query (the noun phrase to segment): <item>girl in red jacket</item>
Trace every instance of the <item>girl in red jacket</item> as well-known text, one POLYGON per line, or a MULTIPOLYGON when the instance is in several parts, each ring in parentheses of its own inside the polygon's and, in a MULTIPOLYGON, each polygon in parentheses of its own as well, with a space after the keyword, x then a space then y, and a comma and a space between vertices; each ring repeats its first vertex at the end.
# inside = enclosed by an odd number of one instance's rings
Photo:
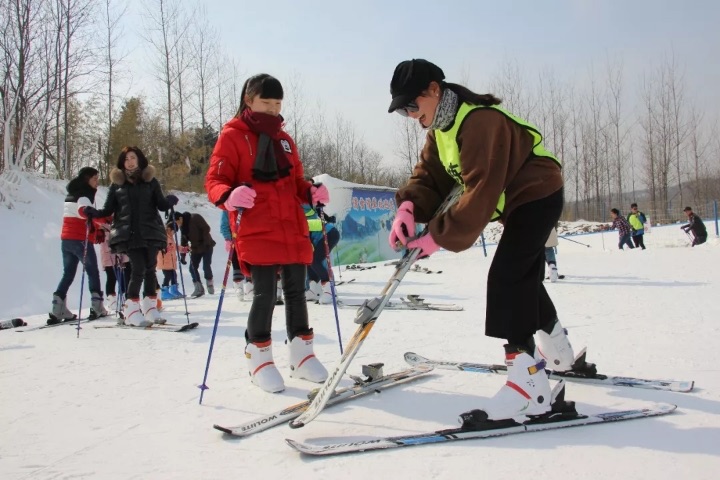
POLYGON ((225 124, 212 154, 205 184, 209 199, 220 208, 228 210, 231 227, 234 231, 239 210, 242 215, 234 246, 244 274, 252 277, 254 288, 253 302, 247 319, 245 352, 252 382, 264 390, 275 393, 284 390, 284 382, 273 361, 271 333, 272 317, 277 295, 276 274, 280 271, 284 292, 287 336, 290 342, 290 376, 320 383, 325 381, 328 373, 313 353, 313 330, 309 327, 305 291, 306 266, 312 262, 312 247, 308 239, 309 231, 301 204, 311 197, 313 204, 329 202, 327 187, 314 185, 304 180, 304 173, 294 141, 282 128, 284 119, 280 115, 284 90, 278 80, 267 74, 260 74, 247 79, 242 90, 240 107, 235 117, 225 124))

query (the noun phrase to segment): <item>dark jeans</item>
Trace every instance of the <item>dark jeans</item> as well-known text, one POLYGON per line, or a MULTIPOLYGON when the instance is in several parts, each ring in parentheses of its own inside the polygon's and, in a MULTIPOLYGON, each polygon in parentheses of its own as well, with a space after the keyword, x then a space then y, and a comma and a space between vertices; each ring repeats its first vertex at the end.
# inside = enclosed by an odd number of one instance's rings
POLYGON ((109 267, 105 267, 104 270, 106 274, 106 295, 116 295, 116 284, 120 282, 119 274, 122 278, 122 284, 120 290, 123 293, 127 292, 128 284, 132 269, 129 262, 121 266, 109 267))
POLYGON ((707 235, 703 235, 705 236, 694 236, 694 238, 692 242, 692 247, 705 243, 707 239, 707 235))
POLYGON ((163 274, 163 281, 162 286, 165 287, 172 285, 176 285, 177 283, 177 274, 175 270, 162 270, 163 274))
POLYGON ((147 248, 130 249, 127 254, 130 260, 132 267, 132 272, 129 283, 126 298, 131 299, 138 299, 140 296, 140 288, 144 281, 144 296, 156 296, 158 284, 156 274, 157 257, 158 249, 154 247, 145 247, 147 248))
POLYGON ((289 342, 297 335, 303 335, 311 333, 308 322, 308 313, 305 292, 306 266, 301 264, 290 264, 292 265, 250 266, 254 288, 254 295, 247 322, 246 337, 247 342, 264 342, 271 338, 273 312, 275 307, 277 294, 277 273, 279 268, 282 280, 285 305, 286 329, 289 342))
POLYGON ((621 233, 619 236, 619 249, 623 250, 624 245, 626 245, 631 249, 635 248, 634 247, 631 241, 631 235, 632 234, 628 233, 623 235, 621 233))
POLYGON ((193 282, 201 282, 198 268, 202 259, 203 265, 203 273, 205 279, 213 279, 213 274, 211 265, 213 250, 211 246, 205 253, 191 253, 190 258, 190 266, 189 268, 193 282))
POLYGON ((552 301, 548 295, 543 284, 545 269, 545 243, 552 229, 559 219, 563 206, 563 193, 562 189, 548 197, 522 205, 513 210, 504 223, 504 229, 488 274, 487 286, 486 335, 507 340, 512 345, 530 345, 532 337, 537 330, 547 326, 556 319, 557 313, 552 301))
MULTIPOLYGON (((61 249, 63 261, 63 275, 54 293, 65 300, 68 291, 74 280, 78 264, 83 261, 84 248, 85 242, 81 240, 61 240, 61 249)), ((93 244, 88 243, 87 248, 87 253, 85 259, 85 270, 88 276, 88 284, 90 292, 102 293, 96 254, 93 244)))
MULTIPOLYGON (((308 270, 308 274, 309 280, 317 282, 325 282, 329 281, 329 275, 326 255, 324 239, 320 239, 314 246, 313 261, 308 270)), ((327 234, 328 246, 331 253, 332 251, 339 241, 340 237, 338 230, 332 228, 327 234)))
POLYGON ((632 238, 635 248, 640 248, 644 250, 646 248, 644 244, 644 234, 638 234, 640 235, 636 235, 632 236, 632 238))

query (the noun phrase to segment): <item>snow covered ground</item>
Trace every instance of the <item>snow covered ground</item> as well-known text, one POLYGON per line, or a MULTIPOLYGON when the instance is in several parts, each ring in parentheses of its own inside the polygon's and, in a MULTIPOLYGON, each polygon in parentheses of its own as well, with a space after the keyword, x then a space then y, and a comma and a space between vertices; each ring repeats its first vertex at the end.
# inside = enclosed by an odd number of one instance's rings
MULTIPOLYGON (((297 431, 282 425, 245 439, 226 439, 212 424, 236 425, 302 400, 313 384, 288 378, 283 309, 278 306, 273 333, 276 362, 286 379, 286 392, 269 395, 250 385, 245 368, 243 332, 249 305, 227 293, 220 321, 203 406, 198 401, 219 294, 188 300, 191 320, 201 323, 198 329, 185 333, 166 333, 83 326, 79 338, 71 325, 23 333, 0 331, 0 478, 5 479, 224 479, 244 476, 270 478, 429 478, 642 479, 717 478, 720 467, 720 377, 716 349, 720 342, 718 290, 720 283, 720 241, 690 249, 684 233, 674 226, 656 228, 646 237, 647 251, 617 251, 617 232, 571 237, 591 247, 560 239, 558 263, 565 280, 546 285, 576 348, 587 344, 590 358, 607 374, 697 381, 692 394, 568 384, 568 396, 587 410, 605 407, 619 410, 661 401, 679 405, 673 415, 615 424, 327 458, 304 458, 285 445, 284 438, 312 441, 393 434, 399 435, 455 426, 458 413, 477 407, 480 398, 493 395, 505 378, 444 370, 368 397, 328 408, 317 420, 297 431)), ((396 294, 419 293, 429 301, 458 303, 466 308, 461 312, 384 311, 348 372, 359 375, 362 363, 384 362, 386 372, 404 368, 403 353, 410 350, 432 358, 485 362, 502 361, 502 341, 483 337, 485 277, 495 248, 489 246, 487 259, 479 247, 460 254, 441 252, 421 264, 442 274, 409 273, 396 294)), ((64 183, 8 172, 0 176, 0 248, 3 270, 0 280, 1 320, 22 316, 31 326, 43 323, 62 269, 58 242, 64 183)), ((318 357, 331 368, 340 356, 332 306, 309 305, 318 357)), ((362 298, 378 294, 394 268, 380 264, 367 271, 342 271, 342 279, 355 278, 355 282, 338 287, 341 297, 362 298)), ((221 281, 226 258, 218 228, 219 214, 199 195, 182 195, 178 210, 201 212, 211 224, 218 245, 213 263, 217 284, 221 281)), ((353 309, 339 310, 342 339, 347 340, 355 329, 353 309)), ((165 314, 173 323, 185 323, 183 301, 166 302, 165 314)), ((80 273, 68 296, 72 310, 78 307, 80 273)), ((191 278, 184 268, 186 286, 191 278)))

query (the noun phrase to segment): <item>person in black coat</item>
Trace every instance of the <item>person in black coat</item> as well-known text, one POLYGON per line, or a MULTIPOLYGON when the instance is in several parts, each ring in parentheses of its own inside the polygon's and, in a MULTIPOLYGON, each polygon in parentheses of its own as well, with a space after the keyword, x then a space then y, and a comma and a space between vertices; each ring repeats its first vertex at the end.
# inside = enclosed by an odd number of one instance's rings
POLYGON ((689 220, 689 223, 681 227, 685 232, 692 231, 693 235, 692 247, 705 243, 708 235, 706 228, 701 218, 693 212, 691 207, 685 207, 684 212, 687 216, 689 220))
POLYGON ((119 155, 117 166, 110 174, 111 184, 103 209, 97 210, 89 207, 84 210, 88 217, 102 217, 113 215, 113 221, 109 239, 110 248, 113 253, 124 253, 128 255, 132 268, 132 273, 127 290, 127 300, 124 311, 124 319, 127 324, 138 326, 147 326, 157 322, 162 322, 157 311, 157 289, 156 266, 158 251, 166 248, 166 231, 158 210, 167 211, 179 202, 175 195, 164 196, 160 185, 155 176, 155 169, 148 162, 142 151, 136 147, 125 147, 119 155), (144 279, 144 297, 140 306, 140 288, 144 279))

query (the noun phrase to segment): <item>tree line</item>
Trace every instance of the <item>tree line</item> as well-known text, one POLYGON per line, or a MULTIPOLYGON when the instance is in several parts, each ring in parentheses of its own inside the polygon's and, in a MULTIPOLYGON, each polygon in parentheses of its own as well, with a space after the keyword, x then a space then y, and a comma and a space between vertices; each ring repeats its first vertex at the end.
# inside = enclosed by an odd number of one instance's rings
MULTIPOLYGON (((128 12, 127 0, 0 0, 0 20, 6 27, 0 34, 0 169, 20 168, 68 179, 83 165, 95 165, 105 177, 123 145, 140 145, 159 168, 165 187, 200 191, 208 159, 223 124, 236 113, 244 76, 241 64, 222 45, 220 32, 211 24, 202 1, 194 5, 182 0, 144 0, 137 30, 129 33, 122 20, 128 12), (152 60, 153 82, 142 95, 123 87, 132 70, 120 39, 127 34, 141 36, 139 41, 152 60)), ((626 78, 622 59, 606 59, 598 69, 591 65, 581 87, 576 79, 561 79, 552 70, 528 71, 513 59, 502 63, 482 88, 472 85, 467 73, 452 81, 501 97, 506 109, 538 125, 547 145, 563 161, 567 204, 565 217, 599 220, 598 204, 623 206, 631 201, 644 201, 648 210, 666 211, 687 203, 699 204, 720 196, 720 138, 717 121, 693 101, 681 65, 670 52, 638 80, 626 78)), ((387 159, 367 142, 354 124, 339 114, 328 115, 321 103, 307 99, 300 73, 282 81, 287 92, 283 111, 288 132, 295 138, 308 175, 324 173, 352 182, 399 187, 405 181, 417 159, 426 135, 416 122, 396 117, 395 150, 387 159)))

